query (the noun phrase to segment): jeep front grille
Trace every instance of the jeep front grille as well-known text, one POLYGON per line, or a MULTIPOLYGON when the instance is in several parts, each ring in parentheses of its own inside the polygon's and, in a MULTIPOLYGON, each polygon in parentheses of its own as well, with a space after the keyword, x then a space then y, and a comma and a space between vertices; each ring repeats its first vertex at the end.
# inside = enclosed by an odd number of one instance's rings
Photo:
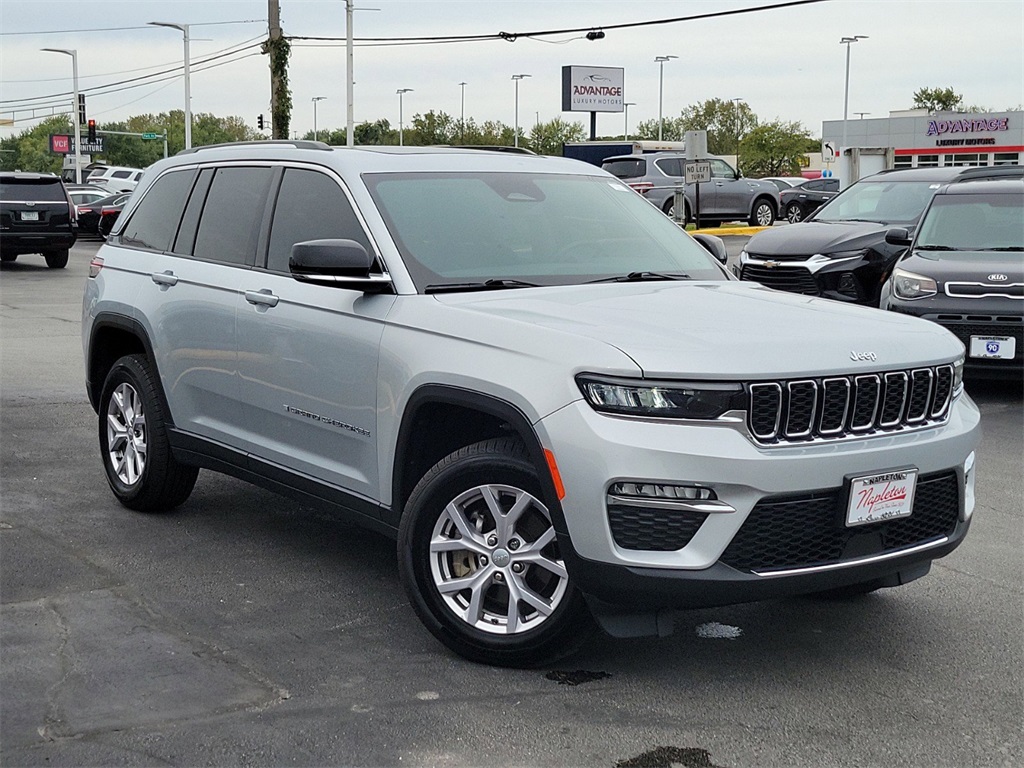
POLYGON ((757 442, 765 444, 787 443, 891 432, 939 423, 947 420, 952 393, 953 369, 949 364, 935 367, 840 377, 751 383, 748 387, 749 395, 748 428, 757 442))

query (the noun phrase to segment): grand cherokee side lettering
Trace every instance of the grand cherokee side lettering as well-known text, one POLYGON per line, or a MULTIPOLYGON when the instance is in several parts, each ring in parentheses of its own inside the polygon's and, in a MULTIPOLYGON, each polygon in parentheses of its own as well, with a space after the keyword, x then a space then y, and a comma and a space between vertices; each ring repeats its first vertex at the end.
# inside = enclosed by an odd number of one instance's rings
POLYGON ((329 417, 323 416, 298 408, 285 404, 284 406, 285 410, 292 414, 299 416, 321 423, 336 427, 369 437, 372 434, 368 430, 351 425, 329 417))

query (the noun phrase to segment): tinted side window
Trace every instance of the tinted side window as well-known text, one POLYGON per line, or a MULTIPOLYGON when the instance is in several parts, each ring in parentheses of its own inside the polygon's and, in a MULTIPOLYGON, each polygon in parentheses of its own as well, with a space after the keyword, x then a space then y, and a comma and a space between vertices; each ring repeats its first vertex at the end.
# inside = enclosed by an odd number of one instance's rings
POLYGON ((112 178, 127 179, 132 173, 128 171, 116 171, 112 174, 112 178))
POLYGON ((664 158, 659 160, 655 163, 664 174, 674 177, 680 177, 684 176, 683 160, 679 158, 664 158))
POLYGON ((622 160, 607 161, 602 164, 602 168, 618 178, 623 179, 636 178, 644 176, 646 172, 646 161, 642 159, 626 159, 622 160))
POLYGON ((839 179, 834 178, 830 178, 825 180, 825 190, 831 192, 839 192, 839 179))
POLYGON ((822 191, 825 185, 823 180, 813 180, 809 181, 802 185, 802 188, 809 191, 822 191))
POLYGON ((715 158, 711 158, 710 160, 712 175, 713 178, 723 178, 736 179, 736 173, 729 164, 722 160, 715 158))
POLYGON ((195 258, 234 264, 252 264, 273 169, 260 168, 232 167, 219 169, 215 172, 202 214, 193 251, 195 258))
POLYGON ((355 240, 372 253, 368 239, 343 191, 333 179, 320 172, 292 168, 285 171, 276 204, 270 237, 267 269, 287 273, 292 244, 309 240, 340 238, 355 240))
POLYGON ((122 232, 121 244, 163 251, 169 250, 178 226, 195 174, 194 170, 169 172, 158 179, 148 191, 122 232))

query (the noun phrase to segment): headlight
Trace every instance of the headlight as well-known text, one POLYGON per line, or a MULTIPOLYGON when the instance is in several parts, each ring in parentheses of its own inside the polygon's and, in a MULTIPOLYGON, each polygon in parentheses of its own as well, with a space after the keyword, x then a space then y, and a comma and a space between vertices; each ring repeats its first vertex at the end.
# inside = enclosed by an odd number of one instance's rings
POLYGON ((894 294, 899 298, 908 300, 922 298, 935 295, 937 291, 937 284, 933 279, 898 268, 893 271, 892 282, 894 294))
POLYGON ((747 262, 749 256, 745 249, 740 251, 739 257, 739 261, 741 264, 747 262))
POLYGON ((867 249, 858 249, 856 250, 841 251, 819 254, 814 256, 837 260, 851 259, 865 256, 868 252, 867 249))
POLYGON ((963 380, 965 360, 965 356, 963 354, 958 360, 953 363, 953 397, 959 396, 963 390, 963 380))
POLYGON ((588 376, 579 376, 577 382, 589 404, 597 411, 609 413, 660 418, 693 419, 715 419, 728 411, 745 408, 745 396, 741 385, 703 382, 658 382, 638 380, 597 378, 588 376))

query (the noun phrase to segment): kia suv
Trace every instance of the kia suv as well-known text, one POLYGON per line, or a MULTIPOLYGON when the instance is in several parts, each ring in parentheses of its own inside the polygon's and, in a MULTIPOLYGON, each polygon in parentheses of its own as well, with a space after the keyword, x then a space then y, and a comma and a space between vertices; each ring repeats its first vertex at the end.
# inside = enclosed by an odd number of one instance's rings
POLYGON ((70 249, 76 241, 77 231, 76 209, 61 179, 54 175, 19 172, 5 172, 0 175, 0 261, 13 262, 22 254, 41 254, 50 268, 64 268, 68 262, 70 249))
POLYGON ((921 319, 789 295, 734 280, 698 242, 618 180, 597 168, 560 158, 426 147, 340 147, 299 141, 210 146, 186 151, 151 167, 92 263, 84 294, 82 328, 88 396, 98 415, 99 452, 109 488, 124 507, 159 513, 186 503, 201 468, 227 473, 333 511, 395 539, 399 578, 417 615, 434 637, 468 659, 499 665, 538 665, 573 652, 597 625, 619 637, 669 632, 673 610, 811 593, 861 593, 914 581, 964 540, 972 517, 979 412, 962 387, 963 345, 944 329, 921 319))
POLYGON ((962 181, 937 190, 913 238, 904 228, 889 230, 885 239, 898 246, 911 246, 898 261, 882 292, 882 308, 929 319, 951 330, 967 348, 966 370, 973 375, 1021 380, 1024 373, 1024 179, 962 181))

